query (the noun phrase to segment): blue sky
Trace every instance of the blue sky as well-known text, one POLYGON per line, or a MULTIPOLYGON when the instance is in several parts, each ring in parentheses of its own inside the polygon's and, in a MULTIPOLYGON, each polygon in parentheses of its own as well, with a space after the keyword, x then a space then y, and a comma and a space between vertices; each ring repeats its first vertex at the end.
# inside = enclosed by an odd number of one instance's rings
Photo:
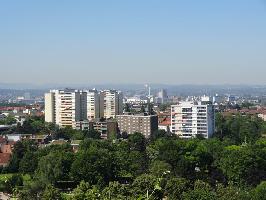
POLYGON ((35 83, 39 84, 54 83, 72 84, 125 83, 206 84, 266 84, 266 0, 222 0, 218 1, 208 0, 111 0, 39 0, 9 0, 0 2, 0 72, 5 75, 1 77, 0 82, 13 83, 35 83))

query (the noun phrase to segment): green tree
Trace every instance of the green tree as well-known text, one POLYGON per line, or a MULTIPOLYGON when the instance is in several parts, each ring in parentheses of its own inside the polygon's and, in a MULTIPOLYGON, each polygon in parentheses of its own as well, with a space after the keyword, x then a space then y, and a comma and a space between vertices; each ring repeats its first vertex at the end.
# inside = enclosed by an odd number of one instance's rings
POLYGON ((221 138, 229 138, 235 142, 237 144, 243 144, 241 143, 248 142, 253 143, 259 138, 260 138, 261 134, 265 132, 265 128, 263 120, 257 117, 251 116, 250 115, 244 116, 239 115, 227 117, 226 118, 221 116, 221 114, 217 115, 216 127, 217 131, 215 135, 221 138))
POLYGON ((79 131, 74 131, 71 137, 72 140, 83 140, 85 136, 84 137, 84 133, 85 132, 81 131, 77 130, 79 131))
POLYGON ((146 174, 142 174, 135 179, 131 186, 131 190, 132 196, 136 197, 137 198, 143 198, 143 199, 148 196, 152 199, 161 199, 163 195, 162 192, 161 188, 158 182, 158 178, 152 175, 146 174))
POLYGON ((183 178, 176 178, 174 177, 167 180, 167 183, 165 187, 165 194, 163 195, 167 196, 167 199, 172 200, 180 200, 182 199, 182 195, 183 193, 188 191, 189 189, 189 181, 183 178))
POLYGON ((45 126, 44 121, 39 120, 35 120, 30 123, 30 124, 34 132, 33 133, 35 134, 41 132, 43 129, 44 131, 45 126))
POLYGON ((165 130, 157 130, 159 131, 152 132, 151 135, 151 140, 157 140, 157 139, 169 136, 165 130))
POLYGON ((254 190, 254 194, 253 199, 256 200, 266 200, 266 181, 262 181, 254 190))
POLYGON ((90 184, 84 181, 81 181, 79 185, 78 185, 76 189, 74 189, 72 198, 70 199, 77 200, 97 200, 101 199, 101 195, 99 190, 94 186, 90 186, 90 184))
POLYGON ((230 182, 228 186, 226 188, 224 185, 220 184, 219 183, 216 189, 217 199, 220 200, 240 200, 238 199, 245 200, 251 200, 251 194, 249 190, 240 186, 236 186, 234 185, 230 182))
POLYGON ((146 148, 146 140, 142 133, 135 132, 134 134, 130 135, 129 136, 128 140, 130 147, 131 150, 135 150, 137 151, 144 152, 146 148))
POLYGON ((62 200, 62 198, 61 194, 58 189, 56 189, 53 185, 49 184, 50 185, 47 185, 41 196, 41 199, 44 200, 62 200))
POLYGON ((97 139, 101 139, 101 135, 98 131, 94 130, 87 130, 83 131, 84 133, 84 137, 87 138, 97 139))
POLYGON ((21 186, 23 186, 23 180, 22 176, 17 174, 14 174, 6 180, 5 181, 3 184, 4 184, 4 188, 3 188, 5 192, 9 193, 13 193, 13 191, 16 187, 21 186))
POLYGON ((16 124, 17 121, 16 120, 13 116, 9 115, 5 118, 6 119, 0 120, 0 124, 3 125, 9 125, 16 124))
POLYGON ((37 168, 38 164, 38 159, 35 153, 31 152, 26 152, 25 154, 19 163, 19 171, 24 174, 29 173, 29 174, 33 174, 37 168))
POLYGON ((172 169, 171 165, 165 162, 166 161, 162 161, 156 160, 158 161, 153 161, 155 162, 151 163, 149 171, 150 171, 150 173, 157 177, 159 177, 166 172, 169 173, 173 170, 172 169))
POLYGON ((76 189, 74 189, 73 194, 73 198, 71 199, 76 200, 84 200, 86 199, 86 195, 87 191, 89 191, 91 188, 90 184, 86 182, 84 181, 85 180, 81 181, 79 185, 78 185, 76 189))
POLYGON ((113 180, 116 175, 115 168, 113 160, 114 160, 112 154, 106 149, 92 147, 86 150, 82 150, 78 152, 75 160, 72 165, 71 170, 72 177, 73 177, 75 181, 79 181, 83 180, 87 182, 92 185, 96 184, 101 186, 107 184, 108 182, 113 180))
POLYGON ((226 127, 226 120, 224 116, 220 113, 217 113, 215 117, 216 132, 215 133, 216 136, 221 139, 228 133, 228 131, 226 127))
POLYGON ((122 200, 127 199, 130 195, 130 187, 127 185, 121 184, 118 182, 110 182, 108 187, 107 187, 103 190, 102 195, 103 199, 111 199, 122 200))
POLYGON ((30 199, 35 200, 39 200, 45 188, 45 184, 39 181, 34 181, 29 184, 30 185, 25 185, 22 190, 19 190, 18 200, 28 200, 30 199))
POLYGON ((128 168, 131 173, 133 176, 137 176, 147 171, 148 166, 147 157, 145 153, 143 152, 137 151, 133 150, 135 151, 130 151, 128 155, 127 156, 128 164, 128 168))
POLYGON ((216 196, 215 192, 214 192, 209 184, 198 180, 194 184, 194 188, 188 191, 183 193, 182 195, 182 199, 187 200, 196 200, 194 199, 201 200, 215 200, 217 199, 216 196))
POLYGON ((53 184, 59 181, 69 180, 69 175, 71 167, 73 160, 73 153, 67 152, 62 152, 56 151, 58 152, 51 152, 47 155, 41 158, 38 164, 38 169, 37 167, 35 178, 46 184, 53 184))
POLYGON ((227 147, 223 153, 223 157, 219 160, 218 164, 220 168, 228 178, 231 181, 237 183, 242 183, 240 184, 246 183, 252 185, 256 185, 260 183, 266 176, 265 163, 266 165, 266 153, 265 148, 260 148, 263 146, 254 145, 250 146, 249 145, 245 146, 231 146, 227 147))
POLYGON ((25 154, 29 152, 33 152, 37 151, 37 146, 33 141, 27 140, 22 140, 24 141, 19 141, 16 143, 15 143, 12 154, 11 159, 9 164, 8 169, 10 172, 18 172, 19 168, 19 164, 20 162, 23 158, 25 154))

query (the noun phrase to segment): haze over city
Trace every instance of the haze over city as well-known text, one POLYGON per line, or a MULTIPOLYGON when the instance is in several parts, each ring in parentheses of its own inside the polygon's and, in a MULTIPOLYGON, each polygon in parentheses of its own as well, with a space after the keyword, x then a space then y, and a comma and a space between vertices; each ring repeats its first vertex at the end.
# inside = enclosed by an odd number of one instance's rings
POLYGON ((198 84, 266 84, 265 77, 266 69, 265 65, 266 57, 266 5, 264 0, 234 0, 214 1, 208 0, 198 1, 148 0, 124 1, 120 0, 110 1, 51 1, 16 0, 14 1, 1 1, 0 6, 0 53, 1 83, 27 83, 35 85, 42 84, 96 84, 103 83, 122 84, 133 83, 198 84))

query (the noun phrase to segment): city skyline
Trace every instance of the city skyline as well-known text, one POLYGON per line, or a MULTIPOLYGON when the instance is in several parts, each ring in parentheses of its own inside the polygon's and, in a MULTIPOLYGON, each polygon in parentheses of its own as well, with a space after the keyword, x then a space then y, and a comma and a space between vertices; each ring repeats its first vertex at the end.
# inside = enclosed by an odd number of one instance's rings
POLYGON ((265 65, 266 39, 266 3, 262 0, 253 1, 243 0, 226 1, 220 2, 207 0, 201 1, 174 1, 170 0, 162 2, 158 1, 136 1, 132 2, 120 1, 74 1, 52 1, 38 2, 27 0, 22 2, 18 1, 0 2, 0 44, 0 58, 1 74, 7 74, 1 77, 1 83, 42 85, 49 84, 57 84, 62 85, 75 84, 86 85, 101 84, 162 83, 171 85, 190 84, 251 84, 266 85, 264 76, 266 69, 265 65))

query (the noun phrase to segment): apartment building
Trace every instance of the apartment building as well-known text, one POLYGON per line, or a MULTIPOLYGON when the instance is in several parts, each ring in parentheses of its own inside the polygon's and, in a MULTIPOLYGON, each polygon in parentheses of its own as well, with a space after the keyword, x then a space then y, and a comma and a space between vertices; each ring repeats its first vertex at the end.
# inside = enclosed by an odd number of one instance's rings
POLYGON ((114 135, 116 138, 119 132, 118 129, 118 125, 115 119, 103 120, 98 119, 94 119, 89 121, 87 120, 76 122, 75 129, 80 130, 94 130, 100 133, 101 138, 104 139, 112 138, 114 135))
POLYGON ((151 134, 158 130, 158 116, 156 115, 147 115, 141 114, 143 115, 117 115, 116 117, 121 134, 122 132, 126 132, 128 134, 132 134, 136 132, 139 132, 143 134, 146 138, 150 137, 151 134))
POLYGON ((102 121, 98 120, 90 121, 89 124, 89 130, 94 130, 99 132, 101 136, 102 139, 112 139, 112 137, 117 137, 118 133, 118 125, 116 121, 112 119, 110 120, 106 120, 102 121))
POLYGON ((171 108, 171 131, 172 133, 177 135, 181 138, 190 138, 198 136, 196 135, 201 135, 206 138, 207 138, 211 137, 215 130, 215 117, 214 106, 210 104, 207 104, 203 102, 181 102, 176 105, 172 105, 171 108))
POLYGON ((95 90, 90 90, 86 91, 87 93, 87 119, 90 120, 96 119, 102 117, 100 114, 100 95, 98 91, 94 89, 95 90))
POLYGON ((91 121, 95 119, 105 118, 107 119, 111 118, 115 118, 115 116, 123 113, 123 96, 121 92, 114 90, 106 90, 98 92, 97 90, 90 90, 84 91, 69 89, 63 90, 52 90, 48 93, 45 94, 45 121, 48 122, 55 123, 62 127, 70 126, 74 128, 77 126, 76 122, 87 120, 91 121))
POLYGON ((45 93, 45 120, 46 122, 55 123, 56 114, 54 113, 56 113, 55 106, 55 92, 51 91, 49 93, 45 93))
POLYGON ((75 127, 75 122, 87 119, 87 93, 82 91, 69 89, 65 89, 67 90, 51 90, 49 93, 45 94, 45 120, 46 122, 50 122, 58 124, 60 127, 64 127, 68 126, 75 127))
POLYGON ((118 115, 122 114, 123 112, 123 96, 121 92, 120 91, 112 90, 104 90, 100 92, 100 116, 108 119, 109 118, 114 118, 118 115))

